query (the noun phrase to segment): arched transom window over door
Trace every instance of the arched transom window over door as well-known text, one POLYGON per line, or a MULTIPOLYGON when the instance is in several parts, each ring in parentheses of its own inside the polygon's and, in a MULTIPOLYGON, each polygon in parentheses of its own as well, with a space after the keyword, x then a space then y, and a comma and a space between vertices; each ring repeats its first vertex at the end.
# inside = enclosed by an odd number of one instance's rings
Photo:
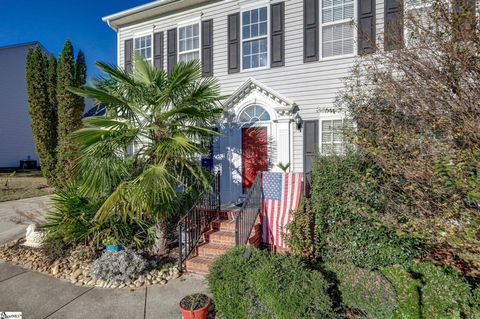
POLYGON ((268 121, 270 120, 270 116, 268 112, 262 106, 258 105, 252 105, 248 107, 240 114, 239 119, 239 121, 243 123, 251 123, 261 121, 268 121))

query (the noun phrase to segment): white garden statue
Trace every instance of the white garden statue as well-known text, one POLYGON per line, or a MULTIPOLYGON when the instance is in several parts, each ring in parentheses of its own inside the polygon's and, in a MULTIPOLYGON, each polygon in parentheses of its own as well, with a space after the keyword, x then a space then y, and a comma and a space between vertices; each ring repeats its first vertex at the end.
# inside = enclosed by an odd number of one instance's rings
POLYGON ((26 240, 24 244, 25 246, 34 247, 36 248, 41 246, 43 242, 43 232, 37 229, 37 227, 35 224, 31 224, 27 227, 26 232, 26 240))

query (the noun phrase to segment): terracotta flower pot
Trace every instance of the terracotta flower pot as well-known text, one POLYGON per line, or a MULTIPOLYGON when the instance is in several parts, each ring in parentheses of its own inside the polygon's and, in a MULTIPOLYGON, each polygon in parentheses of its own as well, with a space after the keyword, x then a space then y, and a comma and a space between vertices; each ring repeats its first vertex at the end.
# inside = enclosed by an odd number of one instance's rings
POLYGON ((211 301, 209 300, 208 304, 202 308, 191 311, 192 310, 184 309, 179 303, 179 307, 182 314, 183 319, 206 319, 207 317, 208 311, 211 301))

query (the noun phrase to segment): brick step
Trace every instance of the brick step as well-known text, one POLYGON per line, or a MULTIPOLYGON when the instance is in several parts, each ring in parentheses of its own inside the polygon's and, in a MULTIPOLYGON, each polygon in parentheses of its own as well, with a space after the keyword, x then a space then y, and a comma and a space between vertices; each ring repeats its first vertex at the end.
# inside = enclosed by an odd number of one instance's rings
POLYGON ((204 275, 208 274, 209 266, 214 262, 214 258, 202 257, 203 256, 198 256, 190 259, 186 261, 186 268, 189 272, 197 274, 204 275))
POLYGON ((221 211, 218 213, 218 217, 221 219, 224 219, 233 220, 238 212, 236 211, 221 211))
POLYGON ((235 220, 231 219, 225 219, 219 218, 212 221, 212 228, 214 229, 226 231, 235 231, 235 220))
POLYGON ((207 243, 198 247, 198 256, 205 257, 214 258, 225 253, 230 249, 232 248, 231 246, 227 245, 212 243, 207 243))
POLYGON ((231 231, 215 230, 209 230, 211 231, 207 231, 204 235, 205 242, 215 243, 216 244, 220 244, 232 247, 235 246, 235 232, 231 231))

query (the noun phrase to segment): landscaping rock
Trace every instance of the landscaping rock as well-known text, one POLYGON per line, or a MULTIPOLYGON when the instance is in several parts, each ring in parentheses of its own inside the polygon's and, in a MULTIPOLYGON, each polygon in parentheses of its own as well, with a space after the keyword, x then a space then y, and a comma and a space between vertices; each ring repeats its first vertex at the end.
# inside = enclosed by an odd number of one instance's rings
POLYGON ((75 279, 80 278, 78 277, 82 274, 82 270, 80 269, 78 269, 70 276, 75 279))
POLYGON ((137 288, 154 285, 166 285, 170 279, 176 279, 182 275, 181 271, 175 266, 163 269, 159 269, 160 263, 154 260, 146 261, 149 267, 135 278, 130 278, 123 280, 114 280, 107 282, 100 279, 95 279, 91 277, 91 266, 94 260, 98 257, 99 253, 87 246, 77 246, 67 251, 63 257, 56 260, 52 260, 44 254, 45 250, 27 247, 20 245, 24 240, 20 239, 0 246, 0 260, 18 264, 26 268, 44 273, 53 277, 66 280, 78 286, 100 287, 114 289, 119 289, 127 287, 132 288, 137 288))
POLYGON ((54 275, 56 275, 60 272, 59 271, 60 268, 58 264, 54 266, 54 268, 53 266, 51 271, 52 275, 56 276, 54 275))

